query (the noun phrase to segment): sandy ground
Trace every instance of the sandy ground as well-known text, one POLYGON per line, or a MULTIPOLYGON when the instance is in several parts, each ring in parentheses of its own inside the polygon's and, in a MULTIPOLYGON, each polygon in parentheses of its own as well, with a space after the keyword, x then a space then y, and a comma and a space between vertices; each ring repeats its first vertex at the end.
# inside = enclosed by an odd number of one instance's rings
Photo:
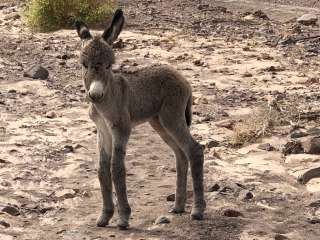
MULTIPOLYGON (((21 24, 20 20, 3 20, 10 9, 7 4, 0 12, 0 120, 2 135, 0 153, 0 208, 10 205, 17 210, 16 214, 0 213, 0 220, 11 225, 7 226, 0 222, 0 239, 8 240, 17 239, 134 239, 171 239, 264 240, 275 239, 314 240, 319 239, 320 230, 317 223, 309 220, 319 218, 319 196, 320 180, 314 179, 304 187, 296 182, 297 176, 309 168, 319 166, 319 156, 304 154, 284 156, 279 150, 286 143, 288 133, 285 126, 255 143, 236 148, 230 144, 230 139, 234 134, 234 129, 223 122, 240 119, 245 115, 255 110, 257 106, 266 104, 268 97, 283 96, 289 102, 296 98, 302 109, 317 108, 319 87, 316 83, 311 86, 308 79, 319 74, 318 56, 295 55, 295 51, 267 46, 262 37, 228 39, 222 34, 201 36, 184 32, 149 28, 143 30, 133 27, 127 28, 121 35, 125 47, 117 50, 117 63, 114 67, 130 74, 138 68, 158 63, 170 64, 179 69, 192 85, 195 98, 192 132, 196 139, 203 143, 215 140, 219 143, 217 147, 205 149, 205 180, 206 198, 208 206, 204 222, 192 222, 189 217, 192 200, 190 180, 187 213, 180 216, 174 216, 167 213, 173 202, 167 202, 167 196, 175 192, 175 165, 173 153, 147 124, 137 127, 133 132, 128 149, 126 161, 129 202, 133 211, 130 230, 120 233, 116 227, 116 215, 108 228, 96 228, 95 221, 100 210, 101 200, 96 168, 95 127, 88 117, 78 58, 80 43, 74 31, 64 30, 47 34, 30 34, 21 24), (37 62, 48 68, 50 75, 48 80, 34 80, 23 77, 23 72, 37 62), (154 225, 155 220, 160 216, 166 216, 172 221, 168 224, 154 225), (242 214, 238 217, 225 217, 225 209, 234 209, 242 214), (277 150, 267 151, 258 149, 259 143, 269 143, 277 150), (275 75, 265 70, 271 66, 282 67, 275 75), (219 184, 223 191, 209 192, 210 187, 219 184), (247 190, 253 193, 253 198, 249 200, 242 199, 247 190)), ((283 21, 309 11, 303 3, 297 12, 278 5, 261 3, 264 10, 283 21), (280 15, 287 10, 288 15, 280 15)), ((250 1, 217 1, 229 9, 236 9, 239 4, 245 9, 258 7, 250 1)), ((306 127, 318 125, 315 121, 304 123, 306 127)), ((131 11, 134 7, 124 1, 124 5, 131 11)), ((316 14, 319 9, 312 9, 316 14)))

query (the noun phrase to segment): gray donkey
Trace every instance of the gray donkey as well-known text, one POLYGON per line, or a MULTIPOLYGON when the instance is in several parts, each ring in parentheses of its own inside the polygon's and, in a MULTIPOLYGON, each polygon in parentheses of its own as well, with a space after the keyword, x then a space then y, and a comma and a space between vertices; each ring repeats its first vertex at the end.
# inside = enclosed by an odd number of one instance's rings
POLYGON ((103 202, 102 213, 97 222, 97 226, 104 227, 108 224, 114 213, 114 205, 112 197, 112 181, 115 189, 118 201, 118 207, 119 219, 118 226, 122 231, 129 227, 129 219, 131 212, 127 197, 125 162, 126 147, 132 128, 137 125, 148 121, 165 142, 171 147, 175 154, 177 174, 175 206, 169 212, 176 213, 181 213, 185 211, 188 162, 190 161, 193 182, 194 202, 191 214, 192 219, 202 220, 206 204, 204 199, 203 180, 203 148, 191 135, 189 130, 192 114, 192 97, 191 86, 178 72, 167 66, 161 66, 145 68, 133 74, 127 78, 112 72, 112 65, 115 60, 112 46, 122 29, 124 22, 123 10, 116 10, 111 24, 100 37, 92 37, 86 24, 82 22, 76 22, 78 35, 83 41, 80 59, 83 69, 84 84, 87 91, 87 96, 90 101, 89 115, 96 125, 98 132, 99 166, 98 173, 101 189, 103 202))

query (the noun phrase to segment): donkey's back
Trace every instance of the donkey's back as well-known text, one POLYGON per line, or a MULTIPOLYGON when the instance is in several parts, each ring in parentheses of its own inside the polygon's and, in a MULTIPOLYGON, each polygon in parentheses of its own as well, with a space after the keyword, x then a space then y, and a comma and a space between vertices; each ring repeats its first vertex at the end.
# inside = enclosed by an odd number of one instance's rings
POLYGON ((188 81, 174 69, 166 65, 155 66, 149 67, 138 70, 132 74, 128 74, 122 75, 126 78, 126 82, 128 86, 128 101, 131 120, 134 124, 146 121, 151 118, 152 118, 158 114, 164 106, 164 103, 169 101, 173 102, 179 106, 177 110, 183 113, 186 111, 188 102, 192 96, 191 87, 188 81))

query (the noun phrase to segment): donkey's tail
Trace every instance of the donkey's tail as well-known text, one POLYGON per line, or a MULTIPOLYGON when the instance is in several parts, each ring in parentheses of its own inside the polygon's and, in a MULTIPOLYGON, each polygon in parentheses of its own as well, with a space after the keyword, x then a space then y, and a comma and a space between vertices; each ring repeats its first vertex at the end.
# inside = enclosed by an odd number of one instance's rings
POLYGON ((187 122, 188 127, 190 127, 192 122, 192 96, 190 96, 188 100, 187 105, 185 112, 186 124, 187 122))

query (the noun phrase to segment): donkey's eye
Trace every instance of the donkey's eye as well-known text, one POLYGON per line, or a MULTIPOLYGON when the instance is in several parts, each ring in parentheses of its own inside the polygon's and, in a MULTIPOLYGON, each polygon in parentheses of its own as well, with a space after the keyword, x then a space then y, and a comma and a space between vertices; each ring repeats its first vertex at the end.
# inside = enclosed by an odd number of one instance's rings
POLYGON ((83 67, 87 69, 88 67, 88 65, 84 63, 83 64, 82 63, 83 67))

